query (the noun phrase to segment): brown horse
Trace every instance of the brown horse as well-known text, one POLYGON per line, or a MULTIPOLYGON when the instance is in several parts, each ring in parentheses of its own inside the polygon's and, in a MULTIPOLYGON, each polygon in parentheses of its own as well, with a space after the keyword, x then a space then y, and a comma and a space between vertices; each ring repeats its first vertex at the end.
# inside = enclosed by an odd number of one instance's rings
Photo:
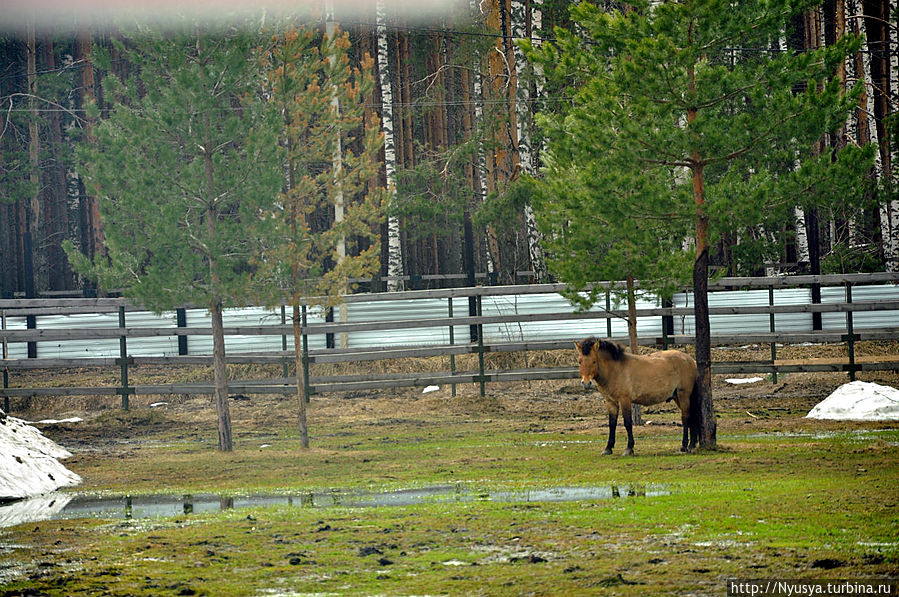
POLYGON ((604 454, 611 454, 614 447, 618 414, 622 414, 628 437, 628 445, 623 455, 632 455, 634 443, 632 428, 632 405, 637 404, 646 406, 673 400, 681 410, 683 429, 682 452, 688 451, 688 430, 690 451, 694 448, 698 439, 698 405, 692 403, 697 375, 697 365, 692 357, 678 350, 667 350, 643 356, 626 353, 624 347, 616 343, 590 337, 576 343, 580 373, 585 390, 593 381, 604 395, 609 413, 609 438, 604 454))

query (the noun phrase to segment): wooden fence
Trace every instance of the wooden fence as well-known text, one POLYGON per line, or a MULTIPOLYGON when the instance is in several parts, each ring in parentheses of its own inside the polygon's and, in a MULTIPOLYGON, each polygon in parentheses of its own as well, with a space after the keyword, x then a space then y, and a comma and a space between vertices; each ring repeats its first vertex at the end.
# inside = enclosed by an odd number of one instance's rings
MULTIPOLYGON (((520 286, 459 288, 346 296, 346 303, 440 299, 447 301, 446 317, 339 323, 307 323, 303 306, 302 379, 307 396, 325 393, 429 385, 479 384, 482 395, 489 382, 565 379, 576 379, 576 367, 487 370, 485 358, 486 353, 557 350, 571 351, 575 336, 525 341, 485 341, 484 325, 605 320, 611 337, 612 321, 627 314, 615 309, 576 313, 569 308, 550 313, 483 315, 482 302, 486 297, 559 293, 563 285, 528 285, 520 286), (449 342, 422 346, 309 349, 307 340, 311 336, 379 331, 419 331, 428 328, 448 328, 449 342), (309 376, 309 366, 318 363, 342 363, 425 357, 448 356, 450 370, 419 373, 309 376), (477 367, 472 370, 456 370, 455 356, 477 354, 477 367), (468 314, 453 313, 453 299, 468 299, 468 314), (469 332, 458 339, 460 327, 469 332)), ((153 385, 129 384, 129 370, 140 365, 210 365, 211 355, 134 356, 128 352, 128 339, 162 336, 211 336, 211 328, 184 327, 179 319, 179 327, 127 327, 127 313, 142 310, 124 299, 0 299, 3 386, 0 390, 7 411, 10 397, 77 395, 120 395, 127 410, 130 395, 212 394, 212 382, 153 385), (52 369, 86 367, 117 368, 120 385, 100 387, 12 387, 11 376, 25 369, 52 369), (119 339, 119 353, 116 357, 40 358, 9 358, 8 344, 53 341, 106 340, 119 339), (40 329, 35 318, 48 315, 65 316, 86 313, 118 313, 118 327, 72 327, 65 329, 40 329), (7 329, 8 317, 27 318, 31 329, 7 329)), ((899 295, 873 301, 852 301, 852 289, 860 285, 899 283, 899 274, 884 273, 829 276, 799 276, 768 278, 724 278, 710 284, 710 290, 768 289, 768 305, 728 305, 710 307, 711 316, 769 315, 770 327, 767 333, 712 335, 713 345, 770 344, 770 360, 713 363, 713 373, 762 373, 775 375, 779 373, 830 371, 846 372, 852 380, 858 371, 899 370, 899 358, 884 357, 863 362, 855 357, 855 343, 863 340, 899 340, 899 328, 889 325, 863 329, 854 328, 853 313, 899 310, 899 295), (777 359, 778 344, 845 342, 846 358, 826 361, 784 362, 777 359), (774 305, 775 288, 842 286, 845 300, 837 302, 774 305), (845 327, 829 330, 777 331, 775 315, 836 313, 845 315, 845 327)), ((287 338, 292 335, 292 325, 282 317, 275 324, 226 327, 225 334, 281 336, 281 350, 228 355, 227 363, 283 364, 284 376, 278 379, 229 381, 231 393, 294 394, 296 379, 287 377, 287 365, 294 362, 294 352, 287 349, 287 338)), ((693 316, 691 307, 658 307, 637 310, 638 319, 650 317, 661 320, 657 334, 642 334, 640 344, 664 347, 693 344, 693 336, 673 333, 672 319, 693 316)))

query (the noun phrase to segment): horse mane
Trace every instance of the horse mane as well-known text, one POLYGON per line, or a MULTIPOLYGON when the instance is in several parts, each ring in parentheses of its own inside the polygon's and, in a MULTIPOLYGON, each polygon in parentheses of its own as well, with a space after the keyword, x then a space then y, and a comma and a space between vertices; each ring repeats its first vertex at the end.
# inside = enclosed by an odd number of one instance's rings
POLYGON ((623 346, 614 342, 603 340, 598 340, 594 337, 584 338, 580 344, 582 354, 585 356, 589 355, 595 344, 598 350, 606 352, 611 359, 615 361, 619 361, 624 360, 625 354, 625 350, 623 346))

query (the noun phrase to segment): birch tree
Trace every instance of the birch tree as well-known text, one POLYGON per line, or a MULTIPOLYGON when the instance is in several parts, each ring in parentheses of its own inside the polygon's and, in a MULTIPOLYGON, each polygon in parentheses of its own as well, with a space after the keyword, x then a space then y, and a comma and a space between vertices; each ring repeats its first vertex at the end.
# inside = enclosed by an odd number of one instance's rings
POLYGON ((869 103, 874 119, 873 141, 878 147, 878 153, 876 167, 883 197, 879 211, 879 217, 886 271, 899 271, 899 201, 897 197, 895 176, 888 119, 891 113, 890 96, 896 75, 891 56, 891 38, 895 31, 891 21, 890 9, 891 3, 886 0, 863 0, 864 26, 869 52, 867 79, 869 103))
MULTIPOLYGON (((518 153, 520 168, 526 175, 535 176, 539 162, 537 150, 534 146, 535 134, 533 123, 533 104, 539 93, 540 81, 539 66, 533 69, 526 59, 520 44, 516 43, 514 47, 514 57, 516 76, 515 107, 516 116, 518 153)), ((511 3, 512 36, 518 40, 532 40, 535 32, 542 28, 542 0, 530 2, 516 0, 511 3)), ((547 276, 545 260, 541 243, 541 237, 531 203, 527 201, 524 206, 524 216, 528 249, 531 264, 537 283, 545 281, 547 276)))
MULTIPOLYGON (((386 0, 377 0, 376 10, 377 44, 377 57, 382 110, 381 117, 384 140, 384 153, 387 188, 387 199, 388 207, 396 198, 397 182, 396 178, 397 168, 396 142, 394 132, 393 96, 388 51, 388 42, 386 0)), ((402 291, 403 261, 399 219, 394 215, 389 215, 387 224, 388 242, 388 291, 402 291)))

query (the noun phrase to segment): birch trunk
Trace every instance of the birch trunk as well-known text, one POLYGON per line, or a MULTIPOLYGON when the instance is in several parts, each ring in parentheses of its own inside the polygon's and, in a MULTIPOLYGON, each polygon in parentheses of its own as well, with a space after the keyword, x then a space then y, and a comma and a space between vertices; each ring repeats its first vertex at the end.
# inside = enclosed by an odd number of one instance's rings
MULTIPOLYGON (((475 190, 475 204, 479 205, 484 202, 488 190, 487 163, 487 155, 483 143, 479 142, 477 156, 477 184, 475 190)), ((482 131, 477 128, 484 122, 484 98, 482 74, 483 69, 479 67, 473 70, 473 82, 474 104, 476 134, 480 137, 482 131)), ((486 269, 489 274, 495 273, 495 267, 488 233, 484 236, 486 269)), ((472 15, 476 17, 480 13, 477 1, 471 0, 470 4, 472 15)))
MULTIPOLYGON (((533 147, 532 80, 533 76, 521 49, 516 43, 513 47, 516 76, 515 103, 519 164, 524 173, 531 176, 537 175, 537 158, 533 147)), ((546 280, 546 266, 541 244, 541 239, 532 205, 528 202, 523 209, 526 229, 526 238, 531 266, 537 284, 546 280)), ((530 38, 534 28, 539 29, 542 14, 539 8, 539 2, 535 0, 535 7, 529 20, 527 6, 520 0, 516 0, 511 3, 512 36, 517 39, 530 38)))
MULTIPOLYGON (((796 260, 799 266, 800 270, 805 270, 810 262, 810 255, 805 212, 800 206, 794 206, 794 221, 796 256, 796 260)), ((789 52, 790 48, 786 39, 782 37, 779 41, 779 50, 789 52)), ((795 165, 798 169, 798 160, 795 165)))
MULTIPOLYGON (((870 139, 868 100, 867 86, 863 86, 858 101, 858 107, 854 118, 850 118, 848 130, 849 137, 859 145, 866 145, 870 139)), ((855 81, 865 79, 865 62, 864 53, 861 49, 851 57, 849 67, 850 78, 855 81)), ((864 242, 865 231, 859 223, 858 214, 853 213, 848 222, 850 241, 851 246, 858 246, 864 242)), ((857 35, 861 32, 860 18, 849 18, 848 22, 851 33, 857 35)), ((847 15, 851 17, 857 14, 858 10, 855 2, 850 0, 846 5, 847 15)))
MULTIPOLYGON (((890 142, 886 126, 886 120, 889 113, 889 93, 891 89, 891 61, 890 54, 887 50, 890 46, 890 3, 886 0, 863 0, 864 23, 868 49, 874 51, 869 53, 869 95, 875 120, 874 135, 877 139, 871 139, 879 146, 879 154, 877 162, 877 175, 883 186, 891 187, 890 179, 892 175, 890 142)), ((899 200, 889 200, 880 206, 879 210, 884 259, 887 271, 899 271, 899 200)))
MULTIPOLYGON (((384 136, 385 169, 387 185, 388 206, 396 201, 396 167, 397 161, 394 131, 393 102, 388 54, 388 42, 386 22, 386 0, 378 0, 376 9, 377 31, 377 46, 379 77, 382 103, 382 115, 381 119, 384 136)), ((387 222, 388 240, 388 281, 387 286, 389 291, 400 291, 403 287, 402 281, 403 267, 399 219, 394 215, 390 215, 387 222)))

